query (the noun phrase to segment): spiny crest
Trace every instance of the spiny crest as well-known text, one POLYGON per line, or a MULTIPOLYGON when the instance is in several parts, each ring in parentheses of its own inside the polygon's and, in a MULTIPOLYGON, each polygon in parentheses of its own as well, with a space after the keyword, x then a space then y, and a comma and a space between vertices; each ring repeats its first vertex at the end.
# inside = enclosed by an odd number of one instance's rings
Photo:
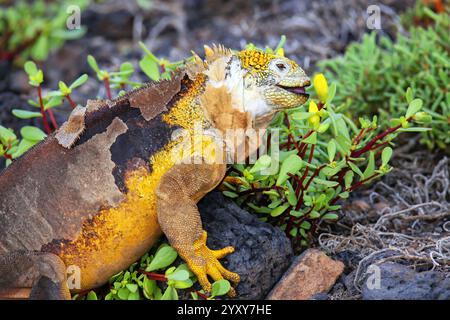
POLYGON ((228 57, 232 55, 232 50, 224 47, 225 46, 218 44, 220 45, 213 44, 212 48, 206 45, 204 47, 206 62, 209 64, 219 59, 224 57, 228 57))
POLYGON ((186 72, 190 79, 194 80, 199 73, 202 73, 208 76, 211 81, 220 81, 225 78, 226 68, 227 63, 229 59, 233 53, 231 49, 226 48, 222 45, 213 44, 212 48, 207 45, 204 46, 205 54, 205 60, 202 60, 196 53, 192 51, 193 57, 186 65, 186 72))

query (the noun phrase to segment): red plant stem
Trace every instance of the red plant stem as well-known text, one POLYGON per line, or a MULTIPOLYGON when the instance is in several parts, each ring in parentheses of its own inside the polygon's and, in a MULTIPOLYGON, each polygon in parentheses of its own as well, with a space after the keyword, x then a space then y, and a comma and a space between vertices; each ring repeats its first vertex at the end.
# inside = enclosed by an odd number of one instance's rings
POLYGON ((76 108, 77 105, 76 104, 70 96, 69 93, 66 97, 70 104, 72 108, 76 108))
POLYGON ((12 161, 13 159, 12 160, 12 155, 11 155, 7 153, 11 148, 11 143, 8 143, 8 146, 7 144, 6 149, 3 155, 6 159, 8 159, 12 161))
POLYGON ((58 125, 55 118, 53 113, 51 109, 48 110, 48 111, 51 122, 55 130, 58 129, 58 125))
POLYGON ((383 142, 373 146, 370 150, 373 151, 371 150, 375 150, 388 144, 389 144, 389 141, 385 141, 383 142))
MULTIPOLYGON (((350 155, 350 157, 354 158, 358 158, 360 156, 364 153, 371 150, 374 145, 375 145, 377 141, 381 140, 389 134, 394 132, 403 126, 401 124, 394 127, 389 128, 375 137, 363 147, 357 150, 352 151, 350 155)), ((411 117, 407 119, 407 121, 411 121, 411 117)))
MULTIPOLYGON (((303 187, 303 183, 309 171, 309 167, 307 166, 305 169, 305 171, 300 180, 296 190, 296 195, 298 199, 299 195, 301 200, 302 200, 304 188, 303 187)), ((312 160, 314 151, 314 145, 311 145, 310 153, 308 161, 309 165, 310 164, 312 160)), ((296 210, 300 210, 299 209, 302 204, 302 201, 301 201, 299 200, 296 207, 296 210)))
POLYGON ((150 279, 153 280, 160 281, 164 282, 168 280, 166 276, 165 275, 151 272, 148 272, 142 269, 139 269, 138 272, 145 275, 150 279))
POLYGON ((380 174, 376 173, 375 173, 370 176, 369 177, 359 181, 353 185, 346 189, 344 190, 349 192, 354 190, 362 185, 366 182, 378 176, 380 174))
POLYGON ((5 151, 3 155, 6 159, 8 159, 12 161, 13 159, 12 160, 12 155, 9 154, 5 151))
POLYGON ((358 144, 365 130, 365 128, 362 128, 358 134, 353 141, 354 146, 355 145, 359 145, 358 144))
POLYGON ((208 295, 202 293, 194 289, 191 289, 190 292, 194 292, 195 293, 202 298, 206 300, 209 298, 208 295))
POLYGON ((109 80, 110 79, 106 77, 105 79, 104 77, 104 83, 107 94, 108 99, 112 99, 110 87, 109 80))
MULTIPOLYGON (((303 159, 307 148, 307 144, 303 142, 300 144, 298 156, 303 159)), ((311 130, 302 138, 303 140, 309 137, 314 131, 315 130, 311 130)))
MULTIPOLYGON (((23 51, 29 47, 34 44, 39 37, 41 33, 39 30, 33 38, 28 39, 24 41, 17 47, 13 50, 9 52, 7 51, 1 51, 0 54, 0 59, 5 60, 12 60, 23 51)), ((7 44, 3 42, 7 42, 11 36, 7 34, 7 35, 2 42, 2 46, 6 47, 7 44)))
MULTIPOLYGON (((377 173, 375 173, 373 174, 367 178, 361 180, 356 183, 348 188, 347 187, 344 191, 350 192, 361 186, 366 182, 380 175, 377 173)), ((336 197, 330 201, 330 205, 334 205, 339 199, 338 195, 337 197, 336 197)))
POLYGON ((38 86, 38 96, 39 100, 40 110, 42 116, 44 128, 45 129, 47 134, 50 134, 52 131, 49 125, 43 103, 42 96, 42 90, 41 86, 38 86))

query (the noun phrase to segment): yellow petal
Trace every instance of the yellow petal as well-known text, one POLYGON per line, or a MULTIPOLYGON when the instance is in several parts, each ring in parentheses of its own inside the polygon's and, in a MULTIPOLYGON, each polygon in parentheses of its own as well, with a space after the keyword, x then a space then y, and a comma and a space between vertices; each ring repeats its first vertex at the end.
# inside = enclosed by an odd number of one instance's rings
POLYGON ((320 101, 325 102, 328 96, 328 92, 329 90, 327 81, 325 77, 322 73, 319 73, 314 76, 313 82, 314 88, 320 100, 320 101))
POLYGON ((316 129, 319 126, 320 122, 320 116, 316 114, 316 115, 313 116, 308 119, 309 122, 312 127, 316 129))
POLYGON ((277 48, 276 55, 284 57, 284 49, 283 48, 279 48, 278 50, 277 48))
POLYGON ((311 113, 315 113, 319 111, 318 108, 317 104, 312 100, 311 100, 309 104, 309 109, 307 110, 311 113))

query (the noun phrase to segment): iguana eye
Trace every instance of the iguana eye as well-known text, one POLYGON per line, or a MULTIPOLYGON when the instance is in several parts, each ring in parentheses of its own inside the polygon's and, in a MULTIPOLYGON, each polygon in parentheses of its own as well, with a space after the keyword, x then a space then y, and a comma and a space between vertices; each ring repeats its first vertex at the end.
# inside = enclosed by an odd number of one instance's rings
POLYGON ((277 59, 270 62, 270 68, 274 73, 279 75, 280 76, 284 76, 288 73, 290 69, 290 65, 281 59, 277 59))
POLYGON ((278 63, 276 64, 277 68, 281 71, 284 71, 286 69, 286 65, 282 63, 278 63))

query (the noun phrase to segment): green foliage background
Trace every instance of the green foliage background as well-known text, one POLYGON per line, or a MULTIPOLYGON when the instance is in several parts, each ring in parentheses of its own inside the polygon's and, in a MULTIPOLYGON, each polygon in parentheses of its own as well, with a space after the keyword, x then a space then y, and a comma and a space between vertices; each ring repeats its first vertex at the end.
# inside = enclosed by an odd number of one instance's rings
POLYGON ((399 33, 395 42, 386 37, 381 37, 378 42, 376 32, 365 36, 362 42, 353 44, 348 47, 344 56, 321 62, 319 67, 325 74, 330 81, 338 83, 338 89, 334 101, 338 105, 344 104, 347 109, 347 115, 355 119, 363 115, 379 115, 381 124, 387 127, 389 116, 397 117, 404 113, 406 107, 404 93, 407 88, 411 87, 415 96, 425 101, 423 110, 432 116, 431 131, 423 132, 421 142, 431 148, 440 148, 450 153, 448 146, 450 142, 450 78, 449 74, 450 66, 450 19, 448 13, 437 14, 422 6, 415 12, 428 19, 430 25, 426 28, 414 27, 409 28, 409 37, 399 33))

